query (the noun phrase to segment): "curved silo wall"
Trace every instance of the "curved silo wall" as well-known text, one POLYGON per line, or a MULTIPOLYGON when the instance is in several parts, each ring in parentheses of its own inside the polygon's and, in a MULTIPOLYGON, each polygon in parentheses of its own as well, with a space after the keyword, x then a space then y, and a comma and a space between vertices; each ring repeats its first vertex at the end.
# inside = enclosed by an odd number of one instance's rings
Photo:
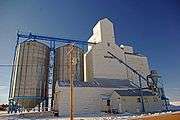
POLYGON ((83 50, 75 46, 69 44, 64 46, 56 48, 55 55, 55 59, 54 76, 54 82, 56 82, 58 80, 78 80, 82 81, 84 80, 83 73, 84 75, 83 58, 83 54, 84 56, 83 50))
POLYGON ((16 54, 15 58, 14 65, 12 72, 11 84, 10 89, 10 98, 12 98, 18 103, 24 107, 27 108, 32 108, 36 106, 38 104, 45 98, 47 98, 48 94, 48 86, 47 88, 48 74, 49 56, 50 50, 48 46, 42 43, 35 41, 26 41, 19 44, 16 50, 16 54))

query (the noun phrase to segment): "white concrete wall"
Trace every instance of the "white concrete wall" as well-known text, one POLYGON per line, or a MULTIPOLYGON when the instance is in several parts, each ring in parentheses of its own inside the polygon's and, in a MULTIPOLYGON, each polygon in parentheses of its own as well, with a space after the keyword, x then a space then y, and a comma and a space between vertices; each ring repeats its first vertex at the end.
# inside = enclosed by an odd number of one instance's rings
MULTIPOLYGON (((108 55, 107 52, 109 50, 116 54, 124 61, 123 52, 115 43, 114 33, 113 24, 107 19, 102 19, 104 20, 100 20, 93 29, 93 35, 90 37, 89 42, 92 42, 99 43, 88 48, 88 52, 85 54, 92 54, 92 61, 93 61, 92 65, 93 71, 93 78, 101 78, 118 79, 120 78, 125 79, 126 77, 125 72, 125 68, 124 66, 119 64, 117 60, 113 60, 105 58, 103 57, 108 55)), ((92 69, 87 67, 86 67, 86 69, 92 69)), ((85 75, 88 74, 86 71, 85 75)), ((85 59, 88 59, 86 56, 85 59)), ((87 81, 86 78, 85 81, 87 81)), ((88 71, 90 70, 85 70, 88 71)))
MULTIPOLYGON (((147 57, 143 56, 141 56, 130 54, 125 54, 125 62, 139 73, 146 78, 146 76, 150 74, 150 71, 148 63, 147 57)), ((127 79, 135 81, 133 82, 137 84, 139 85, 139 78, 137 74, 136 74, 131 70, 127 68, 126 67, 127 71, 127 79)), ((142 83, 143 87, 147 87, 147 85, 146 81, 142 80, 142 83)))
POLYGON ((99 78, 116 79, 126 79, 126 67, 124 65, 120 64, 119 63, 116 59, 105 58, 105 56, 109 56, 109 53, 108 55, 107 51, 111 51, 112 53, 116 55, 123 60, 124 60, 123 53, 119 47, 114 44, 110 44, 109 48, 107 44, 108 43, 100 43, 96 45, 92 48, 92 49, 93 73, 94 77, 92 78, 99 78))
MULTIPOLYGON (((134 52, 132 47, 130 46, 124 46, 124 49, 120 48, 119 46, 115 44, 115 39, 114 34, 113 25, 109 20, 105 18, 106 19, 101 20, 97 23, 93 29, 93 35, 90 37, 89 42, 99 43, 95 45, 90 45, 88 48, 88 52, 86 53, 84 58, 86 62, 85 67, 85 71, 84 76, 86 82, 95 78, 118 79, 124 79, 135 80, 135 83, 138 83, 137 75, 133 75, 135 74, 131 72, 133 71, 128 70, 127 67, 122 64, 119 63, 116 59, 104 58, 104 56, 108 56, 110 55, 106 52, 108 51, 110 52, 125 62, 140 73, 145 77, 149 74, 150 69, 149 71, 148 61, 146 57, 142 57, 135 55, 131 55, 125 54, 125 52, 132 53, 134 52)), ((145 81, 144 83, 143 82, 144 86, 146 85, 145 81)))
POLYGON ((104 19, 103 19, 99 21, 98 22, 93 29, 93 34, 88 41, 91 42, 99 43, 102 42, 107 41, 105 42, 115 43, 114 30, 112 22, 110 21, 106 18, 104 19))
MULTIPOLYGON (((104 108, 103 101, 102 103, 101 96, 104 95, 110 95, 112 94, 114 89, 112 88, 103 88, 91 87, 87 87, 85 88, 81 87, 79 88, 75 88, 74 91, 75 91, 74 98, 74 108, 75 114, 80 115, 80 114, 93 113, 97 113, 101 112, 104 108)), ((70 94, 69 91, 69 87, 62 87, 60 88, 56 88, 56 95, 54 95, 58 97, 55 97, 55 111, 56 109, 59 113, 59 116, 65 116, 69 115, 70 102, 69 98, 70 94)))
POLYGON ((163 103, 161 99, 157 96, 147 96, 149 97, 144 97, 145 101, 144 99, 145 103, 145 108, 146 112, 156 112, 164 110, 163 109, 163 103))
MULTIPOLYGON (((118 112, 122 112, 122 113, 126 112, 135 113, 139 113, 141 109, 141 103, 139 102, 137 102, 137 98, 141 98, 138 96, 119 96, 115 91, 114 93, 115 88, 105 88, 89 87, 83 88, 85 87, 76 87, 74 90, 74 114, 77 115, 86 114, 99 113, 103 111, 107 111, 108 109, 106 100, 104 101, 102 100, 102 96, 110 96, 110 101, 111 99, 110 106, 111 109, 116 109, 121 110, 118 112)), ((70 98, 69 100, 70 95, 69 91, 70 91, 69 87, 63 87, 57 88, 56 86, 55 99, 55 110, 59 112, 59 116, 67 116, 69 115, 70 105, 70 98)), ((162 109, 162 101, 156 96, 144 96, 145 110, 147 112, 152 112, 161 111, 162 109)))
POLYGON ((84 54, 84 81, 88 81, 92 80, 94 76, 93 75, 93 64, 92 51, 89 51, 88 54, 84 54))
MULTIPOLYGON (((111 97, 112 108, 118 109, 120 113, 121 112, 126 112, 135 113, 139 113, 141 112, 141 108, 142 108, 141 102, 137 102, 137 98, 140 98, 140 96, 120 96, 115 92, 114 92, 111 97), (120 107, 121 109, 121 110, 119 109, 120 107)), ((146 96, 142 97, 144 98, 145 111, 146 113, 151 112, 155 112, 163 110, 162 103, 162 102, 158 96, 146 96)))

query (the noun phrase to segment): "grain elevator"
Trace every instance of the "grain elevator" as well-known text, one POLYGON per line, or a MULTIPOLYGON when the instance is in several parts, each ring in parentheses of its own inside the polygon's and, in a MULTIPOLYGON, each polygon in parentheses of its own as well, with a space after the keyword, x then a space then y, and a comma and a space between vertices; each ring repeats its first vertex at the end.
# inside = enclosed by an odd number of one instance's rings
POLYGON ((116 40, 113 23, 109 19, 105 18, 97 22, 92 31, 92 34, 88 40, 89 41, 81 41, 62 38, 58 38, 31 34, 27 35, 23 34, 17 34, 18 37, 17 42, 21 38, 26 39, 23 42, 17 43, 12 70, 9 98, 10 107, 14 102, 22 108, 28 109, 30 110, 40 105, 47 110, 57 111, 60 116, 69 115, 69 109, 73 110, 76 115, 85 114, 106 112, 115 113, 122 113, 126 112, 133 113, 159 112, 165 110, 165 104, 167 107, 167 99, 164 93, 163 88, 159 83, 159 76, 156 70, 151 70, 149 64, 148 58, 146 56, 135 51, 132 46, 124 45, 117 45, 115 41, 116 40), (86 45, 86 48, 79 47, 80 43, 82 45, 86 45), (70 104, 74 103, 74 108, 70 108, 70 104))

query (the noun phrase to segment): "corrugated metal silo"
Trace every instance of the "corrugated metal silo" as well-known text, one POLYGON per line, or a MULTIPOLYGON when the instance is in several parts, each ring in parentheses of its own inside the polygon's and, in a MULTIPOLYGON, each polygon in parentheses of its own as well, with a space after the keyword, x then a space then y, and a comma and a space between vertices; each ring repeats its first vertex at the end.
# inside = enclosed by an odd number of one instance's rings
POLYGON ((83 63, 83 50, 73 45, 67 44, 69 45, 67 45, 60 47, 57 48, 55 54, 55 59, 54 76, 54 82, 56 82, 58 80, 78 80, 83 81, 84 79, 83 74, 84 70, 83 63))
POLYGON ((9 97, 13 99, 19 104, 23 106, 25 108, 32 108, 39 104, 43 100, 48 97, 48 88, 47 86, 48 74, 49 56, 50 50, 48 46, 42 43, 41 43, 34 40, 32 41, 26 41, 21 43, 17 46, 16 53, 13 70, 12 71, 11 84, 10 89, 10 93, 9 97))

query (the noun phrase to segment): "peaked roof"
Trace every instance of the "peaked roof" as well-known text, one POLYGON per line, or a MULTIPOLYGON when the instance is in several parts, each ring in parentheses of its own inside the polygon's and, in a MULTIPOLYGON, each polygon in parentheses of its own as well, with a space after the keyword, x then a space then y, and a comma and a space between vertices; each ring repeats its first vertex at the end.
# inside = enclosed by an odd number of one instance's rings
POLYGON ((112 24, 111 20, 107 18, 104 18, 102 19, 97 22, 107 21, 112 24))
MULTIPOLYGON (((75 87, 97 87, 112 88, 136 88, 132 85, 131 84, 129 80, 124 80, 108 79, 95 79, 95 80, 88 82, 78 81, 80 80, 73 81, 75 87)), ((59 80, 58 83, 59 86, 62 87, 69 87, 70 83, 70 81, 68 80, 59 80)))
MULTIPOLYGON (((115 92, 121 96, 140 96, 141 95, 139 90, 137 89, 130 89, 126 90, 114 90, 115 92)), ((141 91, 143 92, 143 96, 153 96, 152 92, 148 91, 141 91)))

